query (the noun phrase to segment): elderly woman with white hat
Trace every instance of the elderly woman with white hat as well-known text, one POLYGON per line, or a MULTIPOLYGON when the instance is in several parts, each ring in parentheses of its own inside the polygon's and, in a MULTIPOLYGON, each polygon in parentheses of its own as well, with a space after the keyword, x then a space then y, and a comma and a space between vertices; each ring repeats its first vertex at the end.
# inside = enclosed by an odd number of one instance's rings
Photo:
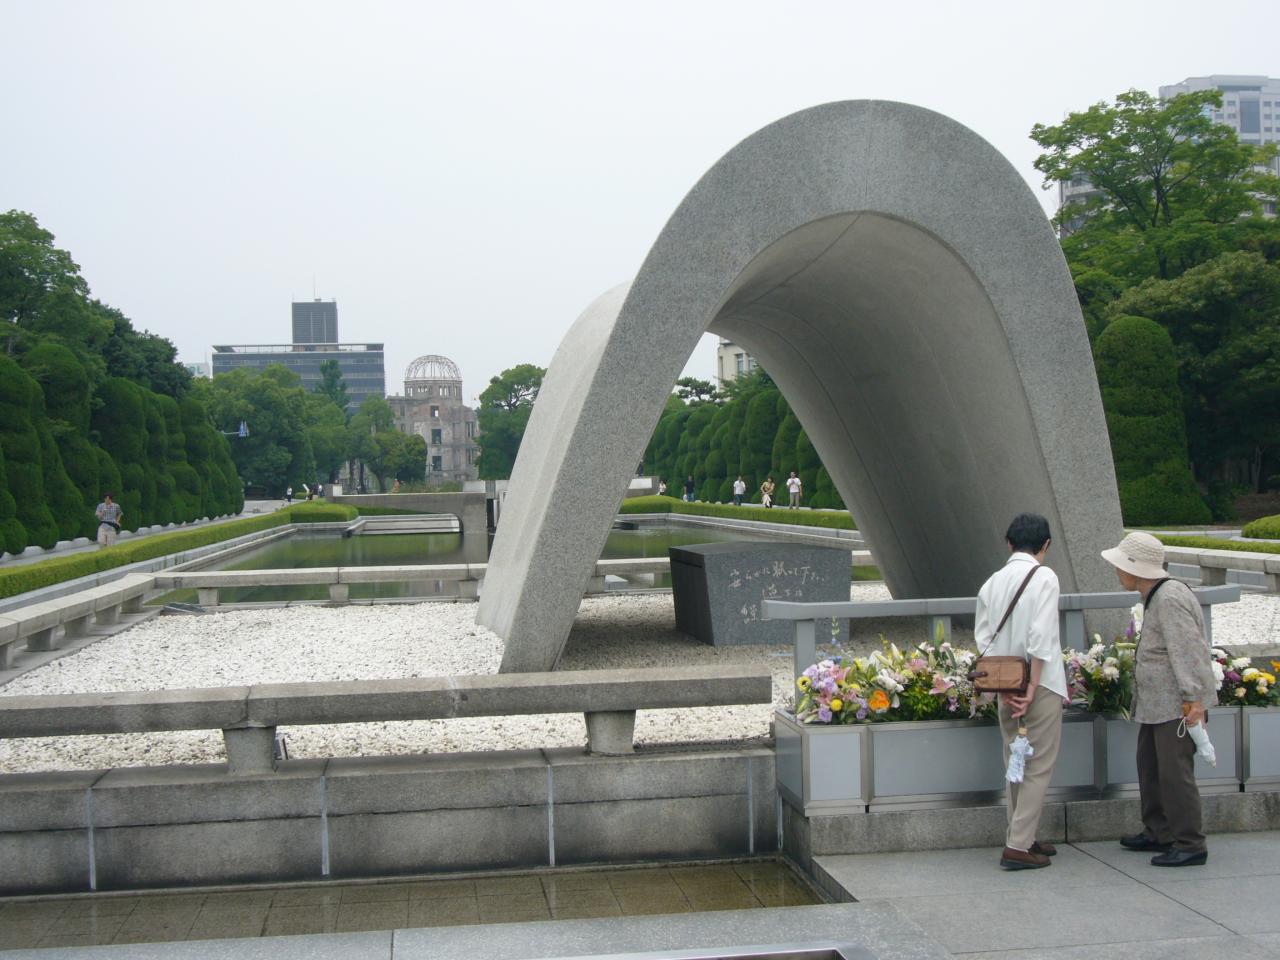
POLYGON ((1122 587, 1142 594, 1144 614, 1135 665, 1135 687, 1132 717, 1139 725, 1137 760, 1143 833, 1121 837, 1120 844, 1131 851, 1156 851, 1152 865, 1173 867, 1205 864, 1207 857, 1206 839, 1202 831, 1201 803, 1194 773, 1195 745, 1185 729, 1207 721, 1206 704, 1215 699, 1215 684, 1210 664, 1211 656, 1199 603, 1188 585, 1169 577, 1164 568, 1164 544, 1149 534, 1137 532, 1126 535, 1119 545, 1101 553, 1115 568, 1122 587))

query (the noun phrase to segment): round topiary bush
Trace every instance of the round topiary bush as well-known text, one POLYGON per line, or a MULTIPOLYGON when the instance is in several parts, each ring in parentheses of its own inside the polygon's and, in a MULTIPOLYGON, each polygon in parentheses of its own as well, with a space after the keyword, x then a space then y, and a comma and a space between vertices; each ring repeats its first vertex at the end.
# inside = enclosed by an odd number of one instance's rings
POLYGON ((1243 537, 1263 539, 1280 539, 1280 514, 1257 519, 1244 526, 1242 533, 1243 537))
POLYGON ((1197 489, 1188 464, 1186 432, 1173 343, 1168 333, 1158 324, 1146 318, 1126 316, 1112 321, 1094 344, 1095 362, 1112 449, 1124 523, 1132 525, 1208 523, 1212 513, 1197 489))
POLYGON ((59 538, 58 526, 46 500, 42 443, 36 420, 42 409, 42 398, 39 386, 19 365, 7 356, 0 355, 0 447, 5 455, 8 489, 15 502, 17 518, 26 532, 29 544, 52 548, 59 538))

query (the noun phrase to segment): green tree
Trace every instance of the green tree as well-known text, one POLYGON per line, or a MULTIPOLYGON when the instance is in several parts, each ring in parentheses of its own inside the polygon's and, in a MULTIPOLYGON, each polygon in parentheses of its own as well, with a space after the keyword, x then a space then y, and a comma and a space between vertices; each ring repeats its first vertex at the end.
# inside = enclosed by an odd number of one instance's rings
POLYGON ((261 487, 268 495, 281 496, 287 486, 315 482, 316 466, 307 434, 307 394, 296 374, 279 365, 271 365, 262 370, 237 369, 196 384, 197 396, 205 405, 218 429, 224 434, 234 434, 242 421, 249 427, 248 437, 233 436, 229 448, 236 472, 245 484, 261 487))
POLYGON ((43 452, 38 423, 40 389, 37 384, 8 356, 0 355, 0 446, 5 458, 8 488, 15 502, 17 519, 25 530, 29 541, 22 546, 33 544, 46 548, 54 546, 59 538, 58 524, 49 508, 45 490, 43 452))
POLYGON ((1141 317, 1126 316, 1115 319, 1100 336, 1095 346, 1095 358, 1111 443, 1124 522, 1133 525, 1206 523, 1211 513, 1196 489, 1187 461, 1187 444, 1173 343, 1168 333, 1157 323, 1141 317))
POLYGON ((317 386, 315 392, 326 398, 344 414, 344 419, 347 410, 351 403, 345 383, 342 377, 340 366, 336 359, 330 359, 322 362, 320 369, 321 375, 321 382, 317 386))
POLYGON ((1219 91, 1194 92, 1161 101, 1139 90, 1118 95, 1114 104, 1099 103, 1052 126, 1036 124, 1030 136, 1045 151, 1034 163, 1049 184, 1086 178, 1097 194, 1087 201, 1068 204, 1058 214, 1057 223, 1073 226, 1062 245, 1076 277, 1094 269, 1088 285, 1094 294, 1106 274, 1131 284, 1152 275, 1166 280, 1239 244, 1240 237, 1262 229, 1274 234, 1274 227, 1261 224, 1259 198, 1275 198, 1280 184, 1264 167, 1275 154, 1275 146, 1257 147, 1241 143, 1233 130, 1212 120, 1211 109, 1222 107, 1219 91))
POLYGON ((675 394, 681 401, 690 404, 716 401, 718 397, 716 386, 713 382, 692 377, 684 377, 677 380, 675 394))
POLYGON ((16 501, 10 492, 4 458, 3 444, 0 444, 0 551, 16 554, 25 548, 29 541, 26 529, 18 519, 16 501))
POLYGON ((480 451, 477 465, 480 479, 502 479, 510 476, 534 404, 546 370, 531 364, 522 364, 506 370, 492 379, 479 398, 480 406, 477 414, 479 430, 478 444, 480 451))
POLYGON ((1259 492, 1265 487, 1267 476, 1280 470, 1280 265, 1269 263, 1259 254, 1238 251, 1224 254, 1169 281, 1152 280, 1125 292, 1113 303, 1109 316, 1138 315, 1155 321, 1168 332, 1173 341, 1183 399, 1191 457, 1198 478, 1207 484, 1246 485, 1259 492))
POLYGON ((343 408, 335 404, 327 395, 317 391, 308 396, 306 400, 307 425, 306 430, 319 475, 329 483, 335 483, 347 455, 349 443, 347 421, 343 408))

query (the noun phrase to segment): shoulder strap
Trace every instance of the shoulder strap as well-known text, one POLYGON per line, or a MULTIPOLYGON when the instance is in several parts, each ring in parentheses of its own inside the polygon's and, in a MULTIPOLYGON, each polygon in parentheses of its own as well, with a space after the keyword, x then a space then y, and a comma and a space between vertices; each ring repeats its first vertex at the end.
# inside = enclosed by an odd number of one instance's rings
MULTIPOLYGON (((1037 562, 1032 568, 1021 583, 993 634, 987 648, 988 651, 1000 632, 1008 621, 1020 598, 1031 580, 1042 565, 1037 562)), ((980 656, 985 655, 985 651, 980 656)))

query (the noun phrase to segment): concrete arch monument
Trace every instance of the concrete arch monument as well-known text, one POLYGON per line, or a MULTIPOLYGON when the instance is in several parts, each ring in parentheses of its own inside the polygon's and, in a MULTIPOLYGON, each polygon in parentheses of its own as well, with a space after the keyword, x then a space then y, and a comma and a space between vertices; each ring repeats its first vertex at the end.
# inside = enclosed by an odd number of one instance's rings
POLYGON ((1005 553, 1000 537, 1013 512, 1032 509, 1049 517, 1056 538, 1049 558, 1066 591, 1110 589, 1114 579, 1097 553, 1119 535, 1121 521, 1109 443, 1085 328, 1060 246, 1034 194, 1001 154, 963 125, 926 109, 885 101, 849 101, 806 109, 765 127, 732 149, 697 182, 661 232, 633 281, 601 296, 576 321, 554 355, 516 462, 476 619, 507 639, 503 671, 545 670, 555 666, 627 485, 675 381, 704 331, 724 334, 754 355, 780 386, 871 544, 895 597, 972 595, 1005 553))

